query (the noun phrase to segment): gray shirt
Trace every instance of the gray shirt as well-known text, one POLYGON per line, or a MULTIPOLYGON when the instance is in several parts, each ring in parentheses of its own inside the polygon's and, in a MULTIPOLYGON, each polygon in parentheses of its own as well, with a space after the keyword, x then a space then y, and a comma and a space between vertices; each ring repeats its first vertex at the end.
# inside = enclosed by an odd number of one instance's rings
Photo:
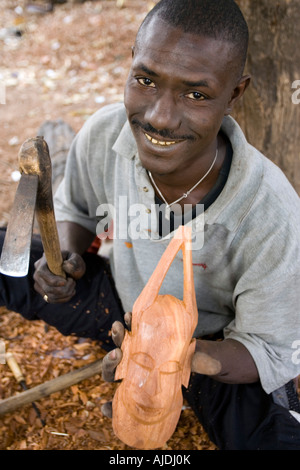
MULTIPOLYGON (((233 155, 229 176, 223 191, 209 208, 187 223, 192 226, 194 279, 199 315, 196 337, 224 330, 225 337, 241 341, 250 352, 257 366, 263 388, 268 394, 300 374, 300 324, 300 202, 298 196, 280 169, 247 142, 243 133, 232 117, 228 116, 223 119, 222 129, 232 143, 233 155)), ((134 303, 151 275, 174 233, 159 238, 153 187, 139 159, 136 144, 130 129, 123 104, 106 106, 94 114, 85 124, 74 140, 68 158, 65 177, 55 196, 56 217, 58 221, 73 221, 96 233, 102 232, 108 221, 107 212, 113 220, 114 236, 111 265, 117 289, 125 311, 131 311, 134 303)), ((182 256, 180 251, 171 266, 161 287, 160 294, 170 294, 182 299, 183 271, 182 256)))

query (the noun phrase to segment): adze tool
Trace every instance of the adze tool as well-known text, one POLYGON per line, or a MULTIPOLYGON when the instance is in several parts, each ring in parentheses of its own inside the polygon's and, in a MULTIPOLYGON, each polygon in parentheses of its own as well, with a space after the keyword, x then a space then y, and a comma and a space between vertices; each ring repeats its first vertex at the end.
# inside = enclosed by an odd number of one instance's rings
POLYGON ((62 258, 54 212, 51 175, 51 161, 48 146, 43 137, 37 137, 26 140, 19 151, 19 168, 21 176, 16 193, 7 228, 0 261, 0 270, 3 274, 15 277, 27 276, 29 267, 30 251, 34 219, 34 215, 36 215, 44 251, 49 269, 55 275, 66 277, 62 267, 62 258))

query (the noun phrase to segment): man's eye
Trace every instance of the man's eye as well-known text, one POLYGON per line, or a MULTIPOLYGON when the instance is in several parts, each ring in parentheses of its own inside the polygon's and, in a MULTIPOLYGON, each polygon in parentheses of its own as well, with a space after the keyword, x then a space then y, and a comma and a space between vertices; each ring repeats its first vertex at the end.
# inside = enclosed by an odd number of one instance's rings
POLYGON ((199 92, 192 92, 187 95, 188 98, 199 101, 204 100, 205 98, 203 94, 199 92))
POLYGON ((155 86, 152 80, 148 78, 144 77, 137 79, 138 83, 144 86, 149 87, 155 87, 155 86))

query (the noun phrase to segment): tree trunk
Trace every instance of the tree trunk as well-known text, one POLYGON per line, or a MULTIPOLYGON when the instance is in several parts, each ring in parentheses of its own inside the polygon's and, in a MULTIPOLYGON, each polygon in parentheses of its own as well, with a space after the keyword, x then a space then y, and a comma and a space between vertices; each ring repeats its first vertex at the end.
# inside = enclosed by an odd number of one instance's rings
POLYGON ((263 153, 281 168, 298 193, 300 195, 300 159, 299 155, 300 141, 300 51, 299 43, 300 33, 299 15, 300 11, 299 0, 236 0, 240 7, 248 23, 250 35, 249 51, 246 72, 252 76, 251 84, 233 114, 244 131, 249 142, 263 153))

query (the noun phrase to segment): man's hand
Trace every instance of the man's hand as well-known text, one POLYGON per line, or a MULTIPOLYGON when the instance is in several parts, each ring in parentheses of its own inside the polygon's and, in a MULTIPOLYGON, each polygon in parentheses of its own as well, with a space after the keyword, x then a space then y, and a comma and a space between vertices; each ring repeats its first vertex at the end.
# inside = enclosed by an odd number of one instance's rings
POLYGON ((35 272, 33 277, 35 282, 34 288, 43 298, 46 294, 48 303, 61 303, 69 301, 74 296, 75 292, 76 280, 80 279, 84 274, 86 269, 85 264, 81 256, 75 253, 70 253, 66 251, 62 251, 63 261, 63 269, 67 275, 66 279, 51 273, 49 269, 44 254, 42 258, 35 263, 35 272))
MULTIPOLYGON (((102 376, 105 381, 110 382, 114 382, 115 371, 122 358, 122 353, 120 348, 125 334, 125 329, 121 322, 115 322, 112 326, 112 338, 117 347, 106 355, 103 360, 102 371, 102 376)), ((197 340, 196 349, 192 359, 191 368, 193 372, 209 375, 217 375, 221 370, 221 363, 205 352, 201 351, 200 343, 202 344, 201 340, 197 340)), ((126 313, 124 319, 127 327, 130 331, 132 313, 126 313)))
MULTIPOLYGON (((221 341, 210 341, 198 339, 196 342, 196 347, 195 352, 192 358, 191 371, 196 373, 210 376, 216 380, 226 383, 252 383, 258 381, 258 373, 252 357, 246 348, 240 342, 229 339, 221 341)), ((123 325, 119 322, 115 322, 112 326, 112 338, 117 347, 106 355, 103 360, 102 369, 102 376, 105 381, 110 382, 114 382, 115 371, 122 358, 121 345, 124 338, 125 330, 123 325)), ((103 414, 111 419, 112 415, 112 403, 108 402, 103 405, 101 409, 103 414)), ((131 313, 126 313, 124 319, 129 331, 131 324, 131 313)))
MULTIPOLYGON (((125 335, 125 329, 122 323, 118 321, 113 323, 111 333, 112 331, 112 339, 117 348, 111 351, 103 358, 102 371, 102 375, 103 379, 107 382, 114 382, 115 371, 122 358, 121 346, 125 335)), ((132 315, 129 311, 124 316, 124 320, 128 330, 130 331, 131 327, 131 319, 132 315)))
MULTIPOLYGON (((122 358, 122 353, 120 348, 124 338, 125 334, 125 328, 121 322, 115 321, 112 326, 112 338, 117 348, 111 351, 103 358, 102 367, 102 377, 104 381, 113 383, 116 369, 122 358)), ((109 418, 112 418, 112 402, 108 402, 103 404, 101 408, 103 415, 109 418)), ((129 331, 131 328, 131 320, 132 314, 128 311, 124 316, 124 320, 126 325, 129 331)))

